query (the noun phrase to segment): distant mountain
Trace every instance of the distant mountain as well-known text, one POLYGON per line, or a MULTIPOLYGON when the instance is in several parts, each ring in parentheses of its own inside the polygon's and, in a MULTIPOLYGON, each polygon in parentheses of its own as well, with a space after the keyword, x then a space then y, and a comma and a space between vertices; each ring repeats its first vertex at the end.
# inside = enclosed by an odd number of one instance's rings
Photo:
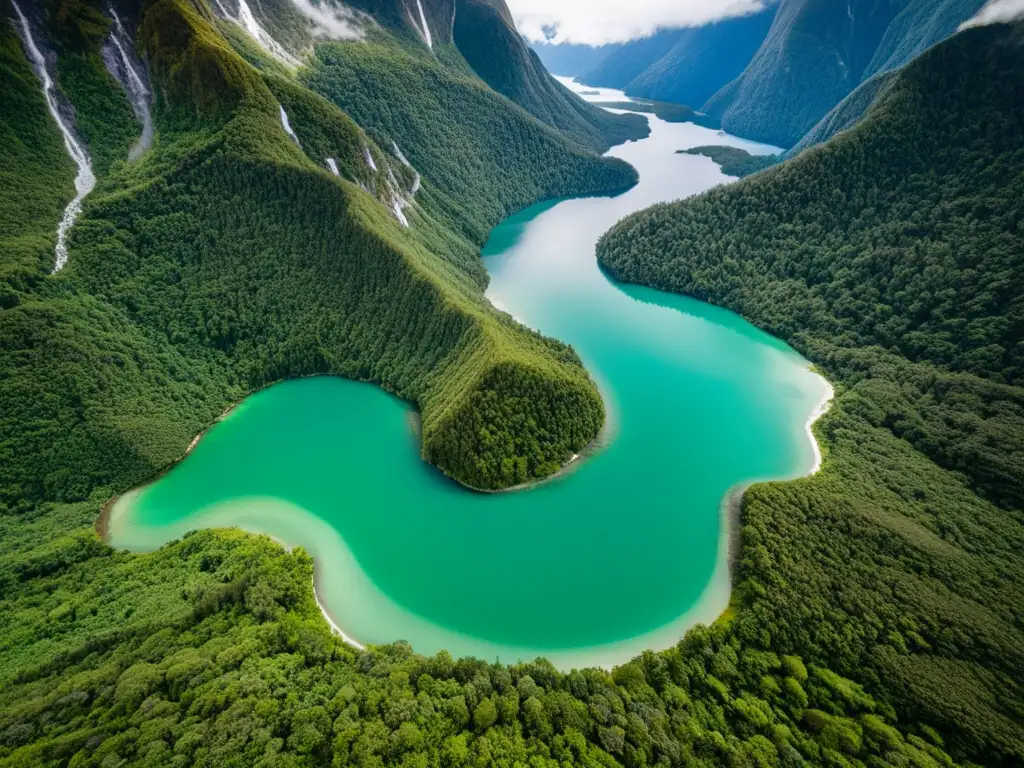
POLYGON ((536 53, 530 49, 515 28, 504 0, 457 0, 454 28, 454 41, 458 50, 480 78, 495 90, 511 99, 546 124, 560 131, 579 143, 602 153, 615 143, 646 136, 649 131, 646 119, 637 115, 613 115, 584 101, 556 81, 547 71, 536 53))
POLYGON ((863 82, 804 136, 790 154, 795 154, 809 147, 826 141, 840 131, 847 129, 861 119, 874 101, 893 81, 895 72, 916 56, 938 42, 952 35, 964 20, 973 16, 983 4, 985 0, 945 0, 937 5, 931 0, 917 0, 910 3, 892 22, 863 76, 863 82))
POLYGON ((595 68, 615 50, 622 46, 616 44, 596 46, 582 44, 541 42, 531 44, 531 48, 535 51, 546 69, 551 73, 556 75, 575 78, 595 68))
POLYGON ((676 29, 660 31, 650 36, 615 47, 597 64, 591 69, 576 76, 579 81, 588 85, 626 90, 631 82, 670 51, 682 36, 684 31, 676 29))
POLYGON ((625 43, 596 47, 567 44, 534 44, 533 48, 550 71, 556 74, 574 77, 587 85, 620 89, 632 96, 699 107, 721 88, 742 72, 760 46, 771 25, 775 10, 773 6, 760 13, 698 27, 663 30, 651 36, 625 43))
POLYGON ((676 43, 665 55, 650 66, 627 85, 626 91, 629 95, 690 105, 699 108, 722 87, 741 74, 763 42, 775 16, 775 7, 759 13, 713 24, 682 30, 676 43))
POLYGON ((903 4, 892 0, 850 0, 845 4, 829 0, 781 0, 774 22, 764 42, 744 72, 707 101, 702 110, 721 118, 726 131, 785 147, 795 146, 822 118, 858 86, 875 75, 902 66, 915 55, 952 34, 960 23, 975 13, 985 0, 911 0, 903 4))

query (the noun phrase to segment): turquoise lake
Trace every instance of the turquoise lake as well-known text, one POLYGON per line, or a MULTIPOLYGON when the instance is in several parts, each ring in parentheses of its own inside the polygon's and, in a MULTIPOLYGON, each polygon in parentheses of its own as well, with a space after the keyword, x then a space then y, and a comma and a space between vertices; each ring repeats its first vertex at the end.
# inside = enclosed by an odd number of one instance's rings
MULTIPOLYGON (((347 637, 362 644, 408 640, 421 654, 441 651, 511 662, 544 654, 560 667, 620 664, 645 649, 672 646, 693 623, 714 621, 727 606, 730 590, 723 500, 731 488, 751 481, 797 477, 814 469, 818 457, 806 426, 829 389, 796 352, 727 311, 685 298, 611 283, 596 266, 596 240, 622 217, 652 204, 685 197, 729 181, 709 158, 675 154, 676 150, 704 144, 730 144, 758 154, 774 150, 690 124, 669 124, 651 116, 652 137, 611 150, 640 172, 640 185, 616 198, 589 198, 542 204, 509 219, 495 229, 484 251, 492 303, 530 326, 573 345, 600 386, 610 417, 598 449, 553 481, 522 491, 487 496, 463 490, 420 460, 409 407, 371 385, 325 377, 287 382, 250 397, 207 433, 189 457, 154 484, 123 496, 110 515, 109 540, 115 546, 145 552, 201 526, 239 526, 309 550, 317 560, 316 592, 325 611, 347 637)), ((625 97, 603 90, 594 100, 625 97)))

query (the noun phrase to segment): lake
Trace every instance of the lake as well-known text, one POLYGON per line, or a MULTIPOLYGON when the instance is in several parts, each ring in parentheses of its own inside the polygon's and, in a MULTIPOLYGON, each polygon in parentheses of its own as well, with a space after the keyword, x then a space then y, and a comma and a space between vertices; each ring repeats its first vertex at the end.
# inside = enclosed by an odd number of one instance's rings
MULTIPOLYGON (((332 378, 316 378, 279 384, 246 400, 204 436, 189 457, 153 484, 125 495, 112 508, 108 541, 118 547, 147 552, 198 527, 237 526, 306 548, 317 560, 316 588, 322 607, 347 637, 362 644, 407 640, 424 655, 441 651, 509 662, 544 655, 561 668, 622 663, 645 649, 672 646, 695 622, 711 623, 729 601, 728 529, 722 501, 733 487, 758 480, 792 478, 813 470, 818 458, 806 426, 829 388, 792 349, 729 312, 690 299, 611 283, 596 265, 595 243, 618 219, 652 204, 685 197, 729 181, 709 158, 676 154, 676 150, 706 144, 730 144, 758 154, 776 150, 689 124, 670 124, 651 116, 652 136, 611 150, 639 170, 640 185, 615 198, 587 198, 540 204, 500 224, 484 249, 491 302, 523 323, 573 345, 601 388, 610 419, 597 447, 562 476, 524 491, 486 495, 463 490, 420 460, 410 407, 371 385, 332 378)), ((593 100, 626 97, 603 89, 593 100)))

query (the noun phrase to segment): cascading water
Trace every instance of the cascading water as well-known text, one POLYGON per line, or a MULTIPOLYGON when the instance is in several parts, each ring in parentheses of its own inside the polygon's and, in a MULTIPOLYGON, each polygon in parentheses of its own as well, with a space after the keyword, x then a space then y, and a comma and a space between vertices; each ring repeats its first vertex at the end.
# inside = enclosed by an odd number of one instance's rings
POLYGON ((108 9, 115 26, 111 33, 110 40, 117 55, 117 62, 106 62, 108 67, 129 94, 134 112, 142 127, 142 135, 129 152, 129 160, 135 160, 153 145, 154 130, 149 101, 150 92, 129 57, 128 50, 133 49, 133 43, 113 6, 109 6, 108 9))
POLYGON ((387 173, 388 190, 390 197, 390 206, 392 211, 400 223, 406 227, 410 226, 409 222, 404 213, 404 209, 409 205, 409 201, 402 195, 400 186, 392 170, 389 167, 387 173))
POLYGON ((49 110, 63 136, 66 149, 78 168, 75 181, 76 195, 66 208, 59 223, 57 233, 56 258, 54 273, 62 269, 68 260, 67 235, 81 211, 83 198, 94 188, 96 181, 87 152, 78 141, 60 113, 54 92, 53 83, 46 67, 46 62, 32 35, 28 21, 15 0, 10 1, 17 15, 23 35, 23 42, 42 86, 43 94, 49 110))
POLYGON ((394 141, 392 145, 395 155, 403 165, 404 165, 414 173, 414 179, 411 190, 411 195, 415 196, 420 189, 422 180, 420 175, 410 163, 396 143, 394 141))
POLYGON ((340 177, 340 173, 335 158, 326 158, 326 165, 333 175, 340 177))
POLYGON ((281 123, 289 137, 301 148, 301 143, 292 128, 287 114, 283 106, 279 106, 281 123))
POLYGON ((364 146, 363 151, 363 155, 365 163, 372 171, 377 172, 378 168, 368 147, 364 146))
POLYGON ((239 16, 237 20, 258 43, 273 56, 293 67, 299 67, 301 62, 293 56, 268 33, 256 19, 246 1, 247 0, 238 0, 239 10, 239 16))
POLYGON ((433 49, 432 37, 422 4, 422 0, 416 0, 418 9, 421 28, 417 27, 429 48, 433 49))

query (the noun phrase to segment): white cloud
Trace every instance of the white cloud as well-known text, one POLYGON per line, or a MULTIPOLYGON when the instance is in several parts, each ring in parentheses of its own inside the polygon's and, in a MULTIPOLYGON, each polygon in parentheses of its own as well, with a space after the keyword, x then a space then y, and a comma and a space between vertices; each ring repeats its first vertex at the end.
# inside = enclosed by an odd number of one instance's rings
POLYGON ((338 40, 362 39, 367 22, 363 15, 333 0, 322 1, 315 5, 309 0, 291 0, 296 8, 315 23, 315 34, 320 37, 338 40))
POLYGON ((961 29, 1003 22, 1010 22, 1024 18, 1024 0, 990 0, 973 18, 961 25, 961 29))
POLYGON ((730 17, 745 15, 761 9, 772 0, 507 0, 520 32, 530 39, 595 44, 624 41, 647 36, 662 28, 696 26, 730 17))

